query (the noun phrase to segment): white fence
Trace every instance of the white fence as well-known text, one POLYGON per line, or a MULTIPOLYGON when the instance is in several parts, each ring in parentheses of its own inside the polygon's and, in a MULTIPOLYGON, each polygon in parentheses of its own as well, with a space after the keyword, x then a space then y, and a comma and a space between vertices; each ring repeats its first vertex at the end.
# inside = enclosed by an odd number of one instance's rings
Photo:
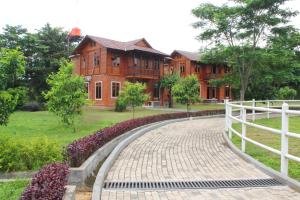
POLYGON ((296 156, 289 154, 288 150, 289 148, 289 138, 295 138, 300 139, 300 135, 289 131, 289 115, 293 115, 300 116, 300 111, 296 110, 290 110, 288 106, 296 107, 300 107, 300 100, 296 100, 282 101, 278 100, 272 101, 259 101, 251 100, 253 101, 230 102, 227 100, 225 103, 226 112, 225 125, 225 129, 228 133, 230 140, 232 137, 232 133, 240 137, 242 141, 241 144, 241 149, 244 153, 246 149, 246 141, 278 155, 281 157, 281 173, 286 176, 288 176, 288 161, 292 160, 300 163, 300 158, 296 156), (271 133, 281 135, 281 151, 273 148, 247 137, 247 131, 246 126, 251 126, 263 130, 268 131, 271 133), (263 113, 266 118, 270 118, 270 115, 281 115, 281 129, 276 129, 253 123, 258 115, 262 115, 263 113), (241 133, 234 129, 232 125, 233 120, 242 124, 241 133), (233 111, 239 111, 234 117, 233 111), (247 120, 247 116, 252 118, 249 120, 247 120), (251 112, 247 115, 247 110, 251 112))

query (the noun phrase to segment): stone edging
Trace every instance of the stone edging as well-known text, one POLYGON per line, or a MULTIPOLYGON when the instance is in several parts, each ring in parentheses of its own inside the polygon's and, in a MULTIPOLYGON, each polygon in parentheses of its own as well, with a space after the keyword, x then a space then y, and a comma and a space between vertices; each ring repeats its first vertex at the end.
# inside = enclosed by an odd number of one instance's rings
POLYGON ((190 120, 208 118, 212 118, 217 117, 224 116, 222 113, 221 115, 201 116, 197 117, 185 118, 176 119, 161 121, 163 122, 153 123, 151 124, 146 127, 144 127, 122 141, 118 144, 107 158, 101 167, 98 173, 93 187, 92 200, 100 200, 101 198, 101 193, 104 182, 108 172, 120 154, 123 149, 125 148, 132 142, 139 137, 152 130, 172 123, 190 120))
POLYGON ((71 167, 70 169, 70 173, 68 181, 68 185, 84 186, 85 182, 86 179, 91 175, 93 175, 94 171, 97 167, 99 163, 105 159, 122 140, 130 136, 138 131, 151 125, 152 124, 148 124, 131 130, 115 138, 104 145, 95 152, 79 167, 75 168, 76 167, 71 167))
POLYGON ((67 184, 66 189, 62 200, 75 200, 75 198, 76 186, 72 186, 68 185, 67 184))
POLYGON ((300 192, 300 182, 297 181, 287 176, 282 175, 282 174, 275 170, 254 159, 254 158, 247 154, 243 152, 235 146, 229 138, 225 131, 223 132, 223 136, 230 149, 236 154, 244 160, 252 164, 268 175, 276 179, 282 183, 285 184, 299 192, 300 192))

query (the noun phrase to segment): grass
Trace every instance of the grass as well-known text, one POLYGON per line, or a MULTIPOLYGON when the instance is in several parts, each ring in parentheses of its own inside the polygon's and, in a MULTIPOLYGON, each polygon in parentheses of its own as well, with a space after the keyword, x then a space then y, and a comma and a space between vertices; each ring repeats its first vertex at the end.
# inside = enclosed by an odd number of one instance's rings
MULTIPOLYGON (((48 140, 53 140, 63 146, 66 145, 74 140, 93 133, 94 132, 105 127, 110 126, 118 122, 130 119, 132 118, 132 113, 129 111, 123 112, 121 113, 106 109, 105 110, 97 108, 85 108, 81 117, 77 119, 75 124, 76 132, 73 132, 73 128, 68 127, 61 123, 58 118, 53 114, 46 111, 34 112, 22 112, 20 111, 13 113, 9 120, 8 126, 0 126, 0 137, 3 136, 13 137, 16 140, 26 140, 30 141, 31 139, 40 138, 48 138, 48 140)), ((166 111, 154 110, 147 110, 139 107, 136 111, 135 118, 140 117, 159 114, 166 113, 166 111)))
MULTIPOLYGON (((200 104, 194 104, 190 106, 190 109, 193 110, 209 110, 220 109, 224 109, 224 105, 223 104, 211 103, 206 103, 208 104, 202 103, 198 103, 200 104)), ((181 109, 185 109, 186 111, 186 105, 180 104, 176 104, 175 103, 174 108, 181 109)))
MULTIPOLYGON (((280 156, 266 150, 248 142, 246 142, 246 153, 250 155, 259 161, 270 167, 275 170, 280 171, 280 156)), ((254 127, 246 126, 246 132, 248 137, 256 141, 271 147, 275 149, 280 150, 281 146, 281 140, 280 135, 270 133, 270 132, 255 128, 254 127)), ((281 129, 281 118, 273 118, 269 119, 260 119, 255 121, 256 124, 258 124, 278 129, 281 129)), ((289 153, 296 156, 300 157, 300 139, 289 138, 289 153)), ((289 176, 295 179, 300 180, 300 163, 292 161, 289 161, 289 176)), ((291 132, 300 133, 300 117, 289 117, 289 131, 291 132)), ((232 140, 235 145, 240 148, 241 144, 241 138, 233 134, 232 140)), ((233 124, 233 128, 241 132, 241 124, 233 124)))
POLYGON ((0 182, 0 199, 7 200, 14 200, 19 199, 21 194, 28 183, 28 181, 26 180, 16 180, 18 181, 8 182, 0 182))

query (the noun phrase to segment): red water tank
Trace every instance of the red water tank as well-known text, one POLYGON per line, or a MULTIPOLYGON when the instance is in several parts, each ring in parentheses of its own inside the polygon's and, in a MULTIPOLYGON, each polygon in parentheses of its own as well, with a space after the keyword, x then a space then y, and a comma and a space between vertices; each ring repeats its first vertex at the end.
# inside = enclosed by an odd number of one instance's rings
POLYGON ((72 29, 70 33, 69 32, 69 37, 80 37, 81 35, 81 29, 77 28, 79 27, 76 27, 72 28, 72 29))

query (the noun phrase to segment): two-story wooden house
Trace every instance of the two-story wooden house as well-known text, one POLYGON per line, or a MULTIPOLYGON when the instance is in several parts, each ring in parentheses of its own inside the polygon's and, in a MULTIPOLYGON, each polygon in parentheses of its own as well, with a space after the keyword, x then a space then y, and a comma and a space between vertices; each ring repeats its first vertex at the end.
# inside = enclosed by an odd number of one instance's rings
POLYGON ((179 50, 174 50, 171 55, 171 59, 170 63, 171 71, 175 71, 179 73, 183 77, 189 75, 194 74, 198 77, 200 85, 200 98, 207 100, 216 100, 220 101, 226 99, 231 99, 231 91, 230 86, 226 85, 219 87, 213 87, 209 85, 209 80, 214 79, 220 78, 222 76, 226 73, 228 68, 221 66, 201 63, 199 53, 183 51, 179 50))
POLYGON ((75 73, 85 77, 85 83, 89 99, 93 100, 95 105, 104 106, 114 106, 116 100, 125 81, 129 81, 133 82, 137 81, 145 83, 147 87, 147 93, 150 94, 150 101, 155 101, 159 102, 160 98, 161 90, 159 86, 159 82, 163 75, 163 66, 164 58, 168 55, 153 48, 151 46, 144 38, 127 42, 123 42, 87 35, 81 42, 74 51, 71 57, 75 65, 75 73))

